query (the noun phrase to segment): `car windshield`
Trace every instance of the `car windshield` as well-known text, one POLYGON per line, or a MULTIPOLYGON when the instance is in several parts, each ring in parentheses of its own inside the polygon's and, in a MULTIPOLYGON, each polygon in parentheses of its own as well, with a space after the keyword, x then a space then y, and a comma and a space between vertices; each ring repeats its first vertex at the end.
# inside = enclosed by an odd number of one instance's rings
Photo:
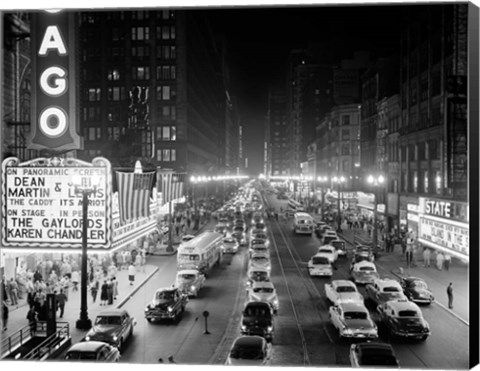
POLYGON ((317 251, 320 253, 324 253, 331 254, 332 252, 332 250, 327 248, 321 248, 317 251))
POLYGON ((418 289, 428 289, 428 288, 427 284, 423 281, 412 281, 410 285, 412 287, 418 289))
POLYGON ((254 245, 264 245, 265 243, 265 241, 261 239, 256 239, 252 240, 251 244, 254 245))
POLYGON ((255 280, 256 281, 264 281, 268 280, 268 274, 265 272, 255 272, 250 274, 251 279, 255 280))
POLYGON ((234 346, 230 354, 230 358, 241 359, 259 360, 263 359, 263 353, 262 348, 252 346, 252 347, 241 345, 243 346, 234 346))
POLYGON ((95 325, 120 325, 121 323, 121 317, 119 316, 98 316, 95 321, 95 325))
POLYGON ((350 311, 344 313, 344 318, 347 319, 367 319, 367 313, 359 311, 350 311))
POLYGON ((359 271, 365 272, 368 273, 374 272, 376 270, 373 267, 369 266, 361 266, 363 267, 359 267, 359 271))
POLYGON ((174 291, 160 291, 156 293, 156 299, 169 300, 175 299, 174 298, 174 291))
POLYGON ((401 292, 400 291, 397 287, 393 286, 389 287, 384 287, 383 291, 387 293, 397 292, 401 292))
POLYGON ((197 277, 196 276, 195 274, 181 274, 177 277, 179 277, 179 279, 186 280, 193 280, 197 277))
POLYGON ((273 292, 273 288, 263 287, 259 288, 254 288, 253 291, 255 293, 271 293, 273 292))
POLYGON ((250 306, 245 309, 244 314, 245 316, 249 317, 253 316, 258 317, 270 317, 271 315, 270 311, 266 308, 264 306, 260 307, 256 306, 250 306))
POLYGON ((399 317, 419 317, 417 311, 413 310, 402 310, 404 311, 399 311, 399 317))
POLYGON ((65 358, 67 360, 96 360, 98 355, 94 352, 89 352, 71 351, 73 352, 68 352, 65 358))
POLYGON ((256 263, 261 263, 266 264, 268 261, 269 260, 265 257, 254 257, 253 256, 252 261, 256 263))
POLYGON ((350 286, 339 286, 336 291, 340 293, 349 292, 354 292, 356 291, 354 287, 350 286))
POLYGON ((317 265, 325 265, 329 264, 329 262, 328 258, 324 257, 313 257, 312 260, 312 264, 317 265))

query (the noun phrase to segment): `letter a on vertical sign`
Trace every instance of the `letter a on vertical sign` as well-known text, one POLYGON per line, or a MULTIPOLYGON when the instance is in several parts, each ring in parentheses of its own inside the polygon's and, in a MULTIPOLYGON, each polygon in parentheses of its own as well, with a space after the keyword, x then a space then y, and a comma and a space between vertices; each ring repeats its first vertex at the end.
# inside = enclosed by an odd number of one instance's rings
POLYGON ((28 144, 28 149, 48 149, 52 151, 61 151, 79 149, 83 148, 82 138, 77 133, 78 114, 75 51, 76 40, 75 13, 66 11, 54 12, 41 11, 32 15, 31 29, 32 61, 32 129, 28 144))

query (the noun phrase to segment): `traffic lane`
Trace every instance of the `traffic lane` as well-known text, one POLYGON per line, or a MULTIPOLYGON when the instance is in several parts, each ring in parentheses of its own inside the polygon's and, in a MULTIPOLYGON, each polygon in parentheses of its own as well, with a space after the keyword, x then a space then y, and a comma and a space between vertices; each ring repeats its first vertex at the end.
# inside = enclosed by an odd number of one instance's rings
POLYGON ((122 355, 121 362, 130 363, 157 363, 159 358, 166 362, 169 355, 173 356, 177 363, 186 364, 208 364, 232 316, 232 311, 236 298, 239 279, 238 275, 242 268, 243 263, 241 253, 236 256, 224 256, 222 263, 211 272, 197 298, 190 299, 182 319, 177 323, 170 321, 153 322, 149 323, 144 317, 144 307, 152 300, 155 290, 161 287, 170 286, 174 281, 176 273, 176 256, 170 257, 161 263, 159 272, 123 306, 137 319, 134 336, 127 346, 122 355), (207 319, 207 324, 210 335, 204 334, 205 328, 203 311, 209 311, 210 315, 207 319))

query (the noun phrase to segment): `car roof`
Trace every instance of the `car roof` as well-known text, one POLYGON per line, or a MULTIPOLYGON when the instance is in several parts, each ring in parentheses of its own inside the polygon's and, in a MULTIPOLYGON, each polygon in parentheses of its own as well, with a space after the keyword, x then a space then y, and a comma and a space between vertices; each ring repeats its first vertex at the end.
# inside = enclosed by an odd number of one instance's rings
POLYGON ((410 276, 408 277, 401 278, 404 280, 408 282, 418 281, 427 282, 424 279, 417 277, 410 276))
POLYGON ((175 287, 170 286, 168 287, 164 287, 158 288, 155 292, 155 293, 159 292, 168 291, 174 291, 179 290, 175 287))
POLYGON ((70 347, 67 352, 74 351, 95 352, 99 349, 104 346, 109 344, 99 341, 84 341, 75 344, 70 347))
POLYGON ((366 342, 362 343, 359 343, 355 344, 358 349, 362 352, 372 354, 370 353, 390 354, 394 355, 394 351, 393 348, 390 344, 386 343, 374 342, 366 342))
POLYGON ((251 257, 250 258, 250 259, 257 258, 261 258, 265 257, 265 258, 269 259, 269 257, 268 253, 260 252, 255 252, 257 253, 253 253, 251 257))
POLYGON ((257 307, 264 307, 269 309, 270 311, 270 304, 262 301, 250 301, 246 303, 245 308, 252 306, 257 307))
POLYGON ((265 341, 264 338, 256 335, 247 335, 245 336, 241 336, 235 339, 234 341, 234 345, 239 346, 246 346, 251 347, 255 346, 262 347, 265 341))
POLYGON ((337 305, 343 309, 343 311, 359 311, 368 312, 364 304, 356 302, 345 302, 337 305))
POLYGON ((265 287, 274 289, 274 286, 272 282, 267 282, 264 281, 260 282, 254 282, 252 286, 252 288, 263 288, 265 287))
MULTIPOLYGON (((186 270, 181 270, 177 271, 177 275, 182 274, 198 274, 199 272, 198 270, 192 269, 184 269, 186 270)), ((160 290, 159 288, 157 291, 160 290)))
POLYGON ((373 282, 376 284, 381 288, 394 286, 398 288, 401 288, 400 284, 396 280, 389 278, 380 278, 382 279, 377 279, 373 282))
POLYGON ((335 247, 331 245, 327 244, 325 245, 323 245, 318 248, 319 250, 322 249, 328 249, 333 251, 334 249, 335 251, 335 247))
POLYGON ((421 313, 421 312, 417 304, 406 299, 399 299, 395 300, 392 300, 387 302, 388 305, 392 307, 395 311, 412 310, 414 310, 421 313))
POLYGON ((331 257, 330 254, 321 252, 319 253, 317 253, 311 257, 311 259, 315 257, 322 257, 327 258, 327 259, 331 257))
POLYGON ((370 266, 376 269, 376 267, 374 263, 373 262, 365 261, 361 261, 356 263, 355 262, 354 267, 356 267, 369 266, 370 266))
POLYGON ((335 287, 343 286, 347 286, 356 287, 355 283, 349 280, 333 280, 332 282, 332 286, 337 286, 335 287))
POLYGON ((250 268, 248 273, 255 272, 264 272, 269 273, 269 272, 266 268, 260 267, 253 267, 251 268, 250 268))
POLYGON ((123 309, 109 309, 107 310, 102 311, 96 316, 119 316, 127 313, 127 311, 123 309))

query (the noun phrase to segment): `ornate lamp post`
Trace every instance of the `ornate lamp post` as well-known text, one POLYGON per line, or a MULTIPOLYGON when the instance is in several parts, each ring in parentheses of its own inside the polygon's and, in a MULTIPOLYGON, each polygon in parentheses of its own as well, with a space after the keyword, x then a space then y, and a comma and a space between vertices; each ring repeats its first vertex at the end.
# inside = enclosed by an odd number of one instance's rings
POLYGON ((341 223, 341 207, 340 203, 341 191, 341 184, 345 182, 347 179, 343 176, 337 177, 339 176, 336 176, 332 178, 332 182, 337 183, 337 193, 338 191, 337 198, 337 224, 338 222, 337 228, 337 232, 342 232, 341 223))
POLYGON ((374 188, 374 220, 373 239, 372 241, 373 249, 377 248, 378 233, 377 218, 377 202, 378 202, 377 198, 376 189, 381 186, 385 182, 385 178, 381 175, 369 175, 367 178, 367 182, 373 186, 374 188))
POLYGON ((87 254, 88 242, 87 238, 88 234, 88 214, 89 196, 97 191, 97 179, 93 180, 89 186, 83 181, 75 179, 74 182, 74 191, 76 195, 82 195, 82 248, 81 271, 81 301, 80 316, 76 323, 76 329, 87 330, 92 327, 92 323, 88 316, 87 291, 87 254))

